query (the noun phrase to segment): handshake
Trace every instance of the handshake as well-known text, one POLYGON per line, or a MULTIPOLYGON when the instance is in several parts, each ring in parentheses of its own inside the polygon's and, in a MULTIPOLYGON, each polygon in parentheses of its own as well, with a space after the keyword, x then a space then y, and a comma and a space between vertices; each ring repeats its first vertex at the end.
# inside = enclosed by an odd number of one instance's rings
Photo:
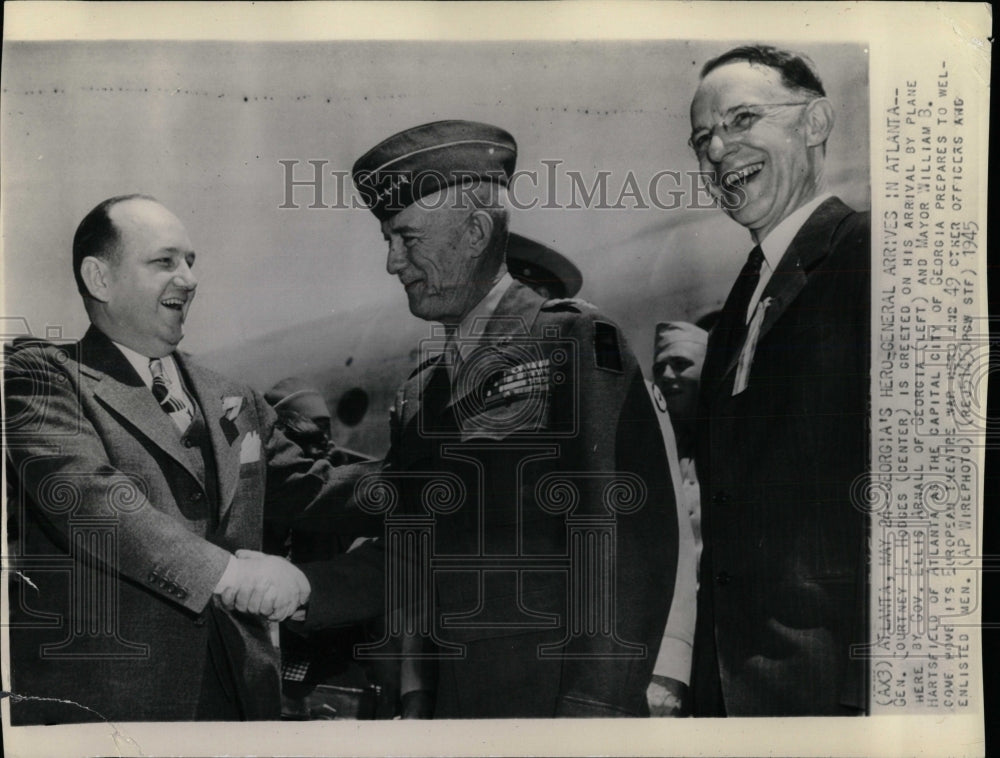
POLYGON ((292 564, 283 558, 251 550, 240 549, 236 551, 235 558, 230 558, 228 565, 214 592, 226 609, 262 616, 272 621, 281 621, 291 616, 308 601, 310 594, 310 585, 304 574, 292 564))

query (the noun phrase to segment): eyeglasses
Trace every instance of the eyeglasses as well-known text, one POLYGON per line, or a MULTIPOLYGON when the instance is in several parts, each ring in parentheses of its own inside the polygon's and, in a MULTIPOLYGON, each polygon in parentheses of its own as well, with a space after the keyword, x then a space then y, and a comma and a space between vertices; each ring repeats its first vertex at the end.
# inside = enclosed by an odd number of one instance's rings
POLYGON ((800 101, 800 102, 745 104, 735 106, 726 111, 721 121, 707 129, 701 129, 693 132, 688 142, 690 146, 700 160, 704 158, 715 135, 717 129, 721 129, 723 135, 727 137, 743 134, 753 127, 759 120, 767 115, 770 110, 788 107, 807 105, 813 101, 800 101))

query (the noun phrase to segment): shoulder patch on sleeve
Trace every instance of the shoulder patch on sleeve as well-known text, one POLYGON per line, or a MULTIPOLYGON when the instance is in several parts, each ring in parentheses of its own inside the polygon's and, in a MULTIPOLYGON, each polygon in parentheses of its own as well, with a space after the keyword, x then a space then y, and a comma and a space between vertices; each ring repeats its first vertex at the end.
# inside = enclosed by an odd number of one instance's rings
POLYGON ((618 330, 614 324, 604 321, 594 320, 594 354, 595 366, 600 369, 616 373, 623 373, 623 367, 618 330))
POLYGON ((666 400, 659 387, 655 384, 650 383, 648 386, 652 400, 656 409, 659 414, 666 414, 668 411, 666 400))

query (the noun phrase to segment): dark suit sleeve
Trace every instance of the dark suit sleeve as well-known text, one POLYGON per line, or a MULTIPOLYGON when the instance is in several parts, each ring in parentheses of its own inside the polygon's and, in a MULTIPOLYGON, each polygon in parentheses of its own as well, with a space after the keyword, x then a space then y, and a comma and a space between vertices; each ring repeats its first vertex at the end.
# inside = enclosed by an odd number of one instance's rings
POLYGON ((384 554, 381 548, 382 518, 359 510, 353 497, 356 484, 361 477, 379 471, 382 461, 371 461, 335 467, 325 460, 316 461, 306 457, 295 443, 288 439, 276 425, 276 412, 255 392, 254 399, 265 435, 263 439, 268 463, 265 496, 266 549, 285 554, 284 541, 290 536, 291 559, 307 577, 311 590, 307 619, 295 627, 306 630, 334 627, 372 618, 383 612, 384 554), (355 537, 370 537, 374 539, 349 552, 341 552, 341 544, 355 537), (328 539, 331 544, 323 546, 323 539, 328 539))
POLYGON ((647 715, 645 696, 672 599, 677 559, 677 531, 674 496, 662 437, 638 364, 615 324, 597 315, 585 314, 575 320, 571 335, 578 348, 578 371, 573 395, 564 391, 556 398, 558 414, 565 420, 575 413, 578 432, 570 445, 569 464, 580 472, 612 472, 628 484, 611 493, 603 477, 581 477, 580 514, 604 515, 614 503, 621 506, 615 516, 614 585, 613 608, 616 642, 600 635, 578 637, 564 666, 557 715, 586 717, 647 715), (643 495, 636 509, 631 491, 635 484, 643 495), (622 642, 630 647, 624 657, 622 642))
POLYGON ((273 543, 281 544, 291 531, 293 524, 299 529, 309 528, 348 535, 365 536, 381 534, 381 520, 357 509, 352 498, 356 481, 377 466, 378 462, 365 462, 336 467, 324 459, 314 460, 305 456, 300 447, 286 437, 276 425, 278 415, 255 391, 253 397, 260 425, 267 464, 265 492, 265 525, 273 543))
POLYGON ((147 500, 148 485, 138 473, 121 471, 111 464, 106 447, 80 401, 82 388, 70 367, 79 366, 67 350, 37 343, 9 350, 4 375, 4 413, 8 470, 26 497, 24 517, 36 519, 57 543, 100 560, 86 541, 70 547, 66 515, 71 512, 74 520, 91 518, 114 524, 116 563, 111 569, 165 598, 199 613, 206 606, 230 558, 229 552, 194 534, 147 500))

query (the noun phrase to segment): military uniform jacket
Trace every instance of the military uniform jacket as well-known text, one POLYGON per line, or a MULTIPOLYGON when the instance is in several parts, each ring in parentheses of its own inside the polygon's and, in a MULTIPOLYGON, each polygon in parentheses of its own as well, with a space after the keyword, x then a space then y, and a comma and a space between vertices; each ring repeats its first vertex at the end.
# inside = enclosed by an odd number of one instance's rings
MULTIPOLYGON (((393 494, 385 499, 387 531, 397 525, 428 535, 430 549, 407 559, 430 576, 417 612, 427 621, 438 662, 435 718, 470 718, 644 715, 645 694, 672 598, 677 551, 677 521, 662 437, 637 363, 612 323, 580 300, 545 300, 521 283, 512 283, 450 377, 440 358, 423 364, 400 389, 391 417, 392 446, 380 476, 393 494)), ((323 591, 316 591, 309 611, 315 623, 336 611, 336 599, 322 606, 323 591)), ((386 586, 390 599, 399 595, 390 534, 386 586)))
POLYGON ((311 464, 274 426, 275 414, 256 392, 197 366, 182 354, 174 357, 197 406, 197 419, 183 437, 122 353, 93 326, 81 342, 61 347, 37 340, 20 341, 8 352, 5 369, 6 464, 10 482, 10 546, 18 568, 10 574, 12 721, 17 724, 105 720, 185 720, 194 718, 212 641, 216 645, 212 663, 231 688, 243 719, 279 718, 278 657, 264 620, 222 609, 211 596, 232 552, 240 548, 260 549, 265 515, 277 531, 288 516, 275 508, 265 514, 265 502, 292 510, 333 490, 332 468, 311 464))
POLYGON ((866 705, 865 660, 851 657, 849 646, 866 642, 866 518, 852 502, 852 487, 863 487, 868 455, 869 313, 869 224, 867 215, 854 212, 835 197, 821 204, 797 233, 761 295, 770 298, 745 391, 732 395, 746 308, 728 300, 710 339, 699 392, 705 425, 698 460, 704 536, 693 677, 696 713, 739 715, 813 715, 862 712, 866 705))

